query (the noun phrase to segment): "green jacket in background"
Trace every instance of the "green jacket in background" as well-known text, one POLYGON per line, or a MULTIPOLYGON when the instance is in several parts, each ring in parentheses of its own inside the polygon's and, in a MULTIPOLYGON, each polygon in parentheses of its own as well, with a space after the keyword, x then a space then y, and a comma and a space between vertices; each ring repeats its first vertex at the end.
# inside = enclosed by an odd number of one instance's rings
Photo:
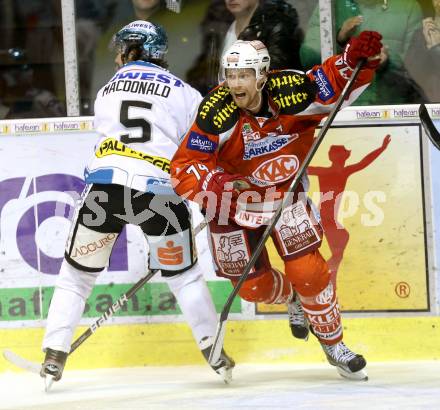
MULTIPOLYGON (((383 37, 382 42, 388 49, 389 58, 388 63, 377 72, 375 79, 355 102, 360 105, 371 105, 409 103, 418 102, 420 98, 417 85, 409 76, 404 66, 405 56, 415 32, 421 28, 421 23, 423 18, 421 8, 416 0, 389 0, 385 2, 381 0, 334 0, 335 20, 335 33, 337 34, 344 21, 351 17, 359 15, 364 16, 364 21, 356 30, 354 35, 358 35, 361 31, 368 30, 377 31, 381 33, 383 37)), ((321 63, 320 46, 319 8, 316 7, 309 22, 309 26, 300 52, 302 65, 306 68, 310 68, 314 65, 321 63)), ((336 51, 339 53, 343 50, 338 46, 336 51)))

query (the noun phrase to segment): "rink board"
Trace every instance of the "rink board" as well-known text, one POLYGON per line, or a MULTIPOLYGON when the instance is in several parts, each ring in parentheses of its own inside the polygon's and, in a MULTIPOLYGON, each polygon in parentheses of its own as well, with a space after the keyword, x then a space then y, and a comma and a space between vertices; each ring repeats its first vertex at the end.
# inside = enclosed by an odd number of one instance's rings
MULTIPOLYGON (((73 353, 68 362, 69 369, 86 369, 114 367, 178 365, 203 364, 204 360, 195 344, 188 326, 184 323, 168 324, 158 323, 146 325, 113 325, 103 327, 73 353)), ((440 360, 440 317, 412 317, 410 318, 369 318, 355 319, 347 318, 343 321, 344 327, 344 341, 355 351, 363 354, 369 362, 384 361, 428 360, 440 360)), ((312 336, 308 342, 293 339, 286 320, 231 321, 227 325, 225 347, 238 363, 325 363, 324 356, 318 343, 312 336)), ((0 350, 8 348, 30 360, 41 362, 43 355, 39 348, 43 333, 41 328, 0 329, 0 350)), ((0 357, 0 372, 17 369, 0 357)), ((76 335, 85 329, 80 328, 76 335)))
MULTIPOLYGON (((339 301, 351 326, 346 335, 371 350, 371 360, 382 360, 391 352, 383 353, 374 322, 382 323, 385 335, 400 341, 398 356, 431 359, 433 355, 430 342, 439 338, 429 332, 439 327, 438 318, 431 316, 439 313, 438 265, 440 246, 435 237, 439 225, 440 203, 440 183, 430 176, 439 174, 440 155, 426 141, 417 119, 417 108, 412 106, 407 109, 386 107, 343 110, 311 165, 328 169, 330 146, 336 145, 351 152, 346 166, 355 164, 382 145, 385 134, 391 134, 390 145, 367 166, 348 177, 336 219, 350 235, 338 273, 339 301), (423 343, 405 346, 408 335, 422 335, 423 343), (352 317, 359 314, 377 319, 352 317), (399 319, 408 313, 412 319, 399 319)), ((0 344, 8 349, 16 346, 36 359, 49 303, 60 264, 75 200, 83 189, 82 173, 96 140, 90 117, 73 119, 0 121, 0 344)), ((135 358, 144 357, 147 364, 163 364, 158 356, 168 345, 159 335, 172 335, 186 350, 181 354, 162 356, 176 364, 201 361, 174 299, 161 277, 155 277, 127 307, 109 321, 114 325, 99 331, 110 340, 129 335, 124 341, 109 345, 108 356, 102 356, 102 366, 125 365, 125 361, 113 363, 115 350, 123 345, 127 353, 116 353, 117 359, 134 356, 127 365, 135 365, 135 358), (153 324, 158 339, 149 342, 149 353, 143 350, 144 337, 151 334, 145 323, 153 324)), ((299 345, 302 361, 322 359, 316 346, 292 341, 285 323, 278 320, 285 317, 283 309, 251 304, 235 299, 231 313, 235 322, 229 337, 239 337, 231 345, 240 359, 252 361, 263 355, 268 333, 275 343, 268 351, 286 351, 293 360, 300 360, 293 352, 299 345), (254 331, 261 335, 262 342, 255 342, 254 331)), ((145 274, 148 249, 139 230, 130 226, 118 240, 109 268, 99 277, 82 322, 88 325, 114 302, 123 291, 145 274)), ((196 238, 199 255, 218 313, 231 290, 229 282, 216 277, 213 271, 205 231, 196 238)), ((311 197, 319 202, 322 181, 311 175, 311 197)), ((433 119, 440 119, 440 109, 436 105, 428 109, 433 119)), ((326 238, 321 249, 326 259, 332 255, 326 238)), ((107 354, 98 345, 104 341, 95 335, 97 353, 107 354)), ((78 359, 78 366, 88 367, 90 361, 78 359)), ((281 262, 270 248, 276 265, 281 268, 281 262)), ((202 217, 194 210, 196 224, 202 217)))
MULTIPOLYGON (((354 126, 350 125, 334 127, 329 131, 312 162, 309 177, 311 185, 310 196, 317 205, 321 197, 328 198, 321 204, 321 217, 329 208, 339 230, 349 238, 347 243, 343 246, 344 239, 338 237, 338 233, 325 236, 321 250, 326 261, 332 257, 329 239, 343 256, 337 272, 338 296, 342 310, 350 312, 407 311, 405 312, 430 311, 425 208, 421 130, 418 124, 385 124, 378 126, 354 126), (344 150, 350 156, 342 169, 331 165, 329 154, 334 149, 344 150), (368 156, 374 156, 388 134, 392 141, 376 158, 369 160, 368 156), (346 188, 341 193, 330 191, 323 187, 344 184, 346 188), (320 176, 313 175, 314 170, 319 170, 320 176)), ((260 313, 285 311, 280 307, 260 305, 256 309, 260 313)), ((278 260, 276 266, 283 271, 283 265, 272 246, 271 258, 278 260)))

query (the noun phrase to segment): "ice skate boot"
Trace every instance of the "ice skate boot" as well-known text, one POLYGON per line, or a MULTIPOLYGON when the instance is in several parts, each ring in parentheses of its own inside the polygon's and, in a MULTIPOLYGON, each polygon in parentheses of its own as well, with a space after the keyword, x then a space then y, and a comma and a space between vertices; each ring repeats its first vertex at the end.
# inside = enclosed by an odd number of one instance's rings
POLYGON ((362 380, 367 381, 368 377, 366 371, 365 372, 366 361, 364 357, 351 351, 342 341, 341 341, 333 345, 328 345, 321 343, 321 345, 326 355, 328 361, 331 365, 336 366, 338 372, 342 377, 353 380, 362 380))
MULTIPOLYGON (((218 361, 215 365, 211 365, 212 369, 218 374, 220 375, 225 383, 228 384, 232 381, 232 369, 234 368, 235 364, 234 360, 226 354, 226 352, 222 349, 220 357, 218 361)), ((199 343, 200 348, 202 353, 208 363, 209 363, 209 358, 211 351, 213 343, 213 337, 204 337, 199 343)))
POLYGON ((40 375, 41 377, 45 378, 45 391, 48 392, 54 381, 59 381, 61 378, 68 354, 68 353, 47 348, 45 358, 41 368, 40 375))
POLYGON ((289 319, 289 323, 292 335, 296 338, 305 340, 306 341, 308 340, 309 332, 309 325, 304 313, 299 297, 295 294, 295 298, 291 301, 287 303, 288 315, 289 319))

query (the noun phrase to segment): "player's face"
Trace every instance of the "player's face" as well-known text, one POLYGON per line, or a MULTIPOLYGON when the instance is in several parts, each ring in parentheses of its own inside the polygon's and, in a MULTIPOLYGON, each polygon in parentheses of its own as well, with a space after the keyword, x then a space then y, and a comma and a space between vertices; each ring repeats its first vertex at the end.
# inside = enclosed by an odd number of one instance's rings
POLYGON ((246 14, 251 12, 256 6, 258 4, 259 0, 225 0, 225 3, 227 8, 234 16, 238 16, 242 14, 246 14))
POLYGON ((161 0, 132 0, 133 5, 137 10, 141 10, 145 11, 156 8, 159 5, 160 1, 161 0))
POLYGON ((255 72, 253 69, 247 68, 241 68, 239 69, 226 69, 226 83, 230 90, 233 98, 238 107, 244 109, 248 109, 257 105, 260 100, 260 95, 261 91, 257 91, 257 82, 255 72))

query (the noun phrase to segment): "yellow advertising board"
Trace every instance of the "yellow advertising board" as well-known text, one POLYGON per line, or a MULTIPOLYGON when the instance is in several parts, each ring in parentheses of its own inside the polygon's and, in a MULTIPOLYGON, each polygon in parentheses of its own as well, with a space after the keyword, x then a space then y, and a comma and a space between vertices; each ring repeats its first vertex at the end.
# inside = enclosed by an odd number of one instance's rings
MULTIPOLYGON (((344 311, 359 312, 388 312, 429 311, 429 291, 426 246, 420 125, 388 125, 353 127, 355 126, 334 127, 329 131, 311 164, 309 175, 311 185, 310 196, 320 209, 325 235, 321 251, 335 275, 340 306, 344 311)), ((285 306, 269 306, 258 304, 257 313, 285 312, 285 306)), ((273 245, 269 244, 271 260, 276 267, 283 271, 283 264, 273 245)))

